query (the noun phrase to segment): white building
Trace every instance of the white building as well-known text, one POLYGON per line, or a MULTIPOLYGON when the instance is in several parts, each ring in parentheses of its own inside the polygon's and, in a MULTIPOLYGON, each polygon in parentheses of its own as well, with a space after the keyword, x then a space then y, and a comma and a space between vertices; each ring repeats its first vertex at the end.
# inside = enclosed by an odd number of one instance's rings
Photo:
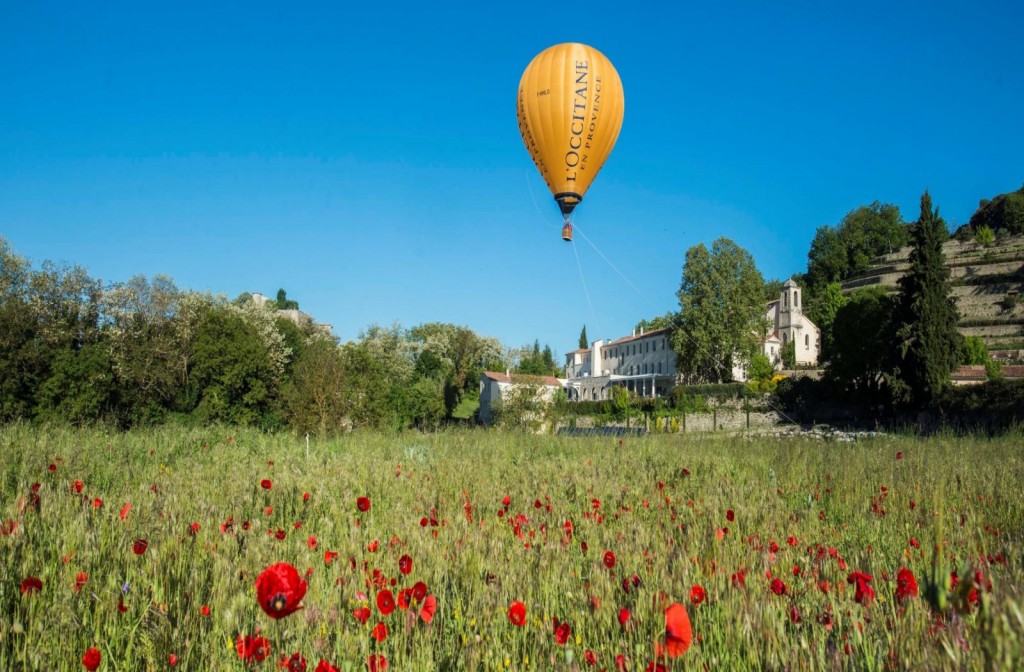
POLYGON ((648 397, 666 396, 675 385, 676 373, 676 356, 670 344, 669 329, 658 329, 644 333, 644 331, 606 343, 602 340, 596 340, 590 348, 579 349, 566 354, 565 386, 569 399, 573 401, 610 399, 612 386, 622 386, 639 396, 648 397))
MULTIPOLYGON (((796 282, 790 279, 783 286, 779 299, 768 303, 766 307, 766 319, 769 325, 762 347, 762 352, 766 355, 777 370, 782 369, 782 349, 790 342, 794 343, 795 365, 817 365, 820 349, 820 329, 802 313, 802 292, 796 282)), ((734 366, 733 371, 734 379, 740 381, 747 380, 744 366, 734 366)))
POLYGON ((486 424, 491 424, 494 420, 494 410, 516 387, 535 386, 538 402, 551 402, 556 392, 563 389, 565 381, 549 376, 537 376, 513 374, 507 371, 505 373, 486 371, 481 375, 478 416, 480 421, 486 424))

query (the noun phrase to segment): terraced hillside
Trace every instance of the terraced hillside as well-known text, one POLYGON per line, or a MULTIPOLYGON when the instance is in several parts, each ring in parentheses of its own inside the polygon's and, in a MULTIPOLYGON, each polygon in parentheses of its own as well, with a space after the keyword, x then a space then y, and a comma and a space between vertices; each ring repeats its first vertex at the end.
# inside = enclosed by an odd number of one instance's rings
MULTIPOLYGON (((1024 290, 1024 235, 1006 237, 986 247, 974 241, 962 242, 951 239, 942 246, 961 317, 960 326, 961 334, 980 336, 991 351, 1024 349, 1024 300, 1020 300, 1020 295, 1024 290)), ((906 247, 897 252, 876 258, 870 267, 847 280, 842 286, 845 294, 859 288, 881 285, 895 292, 898 280, 907 269, 910 248, 906 247)))

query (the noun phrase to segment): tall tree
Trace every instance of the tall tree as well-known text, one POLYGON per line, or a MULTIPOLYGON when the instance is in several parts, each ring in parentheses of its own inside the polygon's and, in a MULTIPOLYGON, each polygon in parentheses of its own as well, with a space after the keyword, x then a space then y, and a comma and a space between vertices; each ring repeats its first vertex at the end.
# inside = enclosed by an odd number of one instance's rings
POLYGON ((897 206, 876 201, 869 205, 861 206, 849 212, 836 227, 821 226, 817 231, 808 254, 808 270, 805 278, 808 292, 814 297, 828 283, 841 281, 861 270, 867 268, 874 257, 896 251, 909 242, 909 230, 897 206))
POLYGON ((719 382, 730 378, 734 360, 748 362, 757 349, 759 340, 764 332, 764 283, 751 255, 728 238, 720 238, 714 242, 710 252, 702 243, 687 250, 681 286, 677 294, 680 304, 679 326, 673 333, 672 342, 679 359, 679 370, 689 382, 719 382))
POLYGON ((899 293, 895 317, 900 377, 908 389, 908 400, 912 406, 923 407, 933 402, 942 391, 950 385, 950 374, 957 365, 961 338, 957 329, 959 316, 954 300, 950 297, 949 272, 944 263, 942 244, 948 237, 948 231, 936 208, 933 212, 930 195, 926 190, 921 198, 921 210, 919 219, 912 227, 911 251, 908 272, 899 280, 899 293))
POLYGON ((584 323, 579 337, 579 341, 578 345, 580 349, 585 349, 589 348, 589 342, 587 336, 586 327, 584 323))
POLYGON ((865 399, 881 401, 878 397, 885 382, 889 380, 893 362, 892 349, 892 325, 894 301, 881 286, 857 290, 846 302, 837 308, 833 320, 826 373, 828 377, 843 386, 847 392, 854 393, 865 399))

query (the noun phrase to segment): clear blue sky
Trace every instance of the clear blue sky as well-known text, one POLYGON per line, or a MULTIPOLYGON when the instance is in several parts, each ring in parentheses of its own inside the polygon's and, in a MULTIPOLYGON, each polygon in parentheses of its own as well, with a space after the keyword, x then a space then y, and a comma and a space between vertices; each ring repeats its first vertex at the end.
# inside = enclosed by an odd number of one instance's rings
POLYGON ((516 347, 538 338, 561 353, 573 348, 584 322, 591 338, 621 336, 638 320, 674 309, 684 255, 689 246, 727 236, 752 253, 766 279, 805 271, 808 246, 818 226, 836 224, 850 209, 877 200, 896 204, 912 220, 925 187, 950 223, 964 223, 982 199, 1024 184, 1024 4, 1016 0, 997 3, 812 2, 412 3, 209 3, 6 3, 0 11, 0 230, 22 256, 81 264, 106 282, 167 273, 182 287, 235 296, 245 290, 273 295, 281 287, 346 341, 372 323, 452 321, 516 347), (577 251, 594 307, 589 308, 572 248, 559 238, 560 217, 518 134, 513 103, 522 70, 538 51, 565 40, 589 43, 609 56, 623 79, 627 111, 618 144, 576 214, 577 251))

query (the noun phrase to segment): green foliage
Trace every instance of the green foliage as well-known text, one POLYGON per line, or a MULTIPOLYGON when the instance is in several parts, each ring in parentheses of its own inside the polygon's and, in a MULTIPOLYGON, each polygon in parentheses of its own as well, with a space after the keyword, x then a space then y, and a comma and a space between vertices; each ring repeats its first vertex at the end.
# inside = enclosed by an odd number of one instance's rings
POLYGON ((987 225, 983 225, 975 231, 975 241, 980 245, 987 247, 995 243, 996 237, 993 229, 987 225))
POLYGON ((77 350, 65 349, 58 351, 53 361, 51 375, 41 387, 38 393, 37 417, 44 420, 58 420, 78 424, 97 422, 110 412, 116 390, 115 379, 106 345, 99 343, 89 343, 77 350))
POLYGON ((875 287, 855 292, 836 313, 833 325, 833 346, 828 355, 827 376, 849 390, 856 391, 869 396, 877 396, 892 370, 893 362, 893 336, 892 327, 894 303, 883 288, 875 287))
POLYGON ((894 252, 909 242, 909 230, 897 206, 876 201, 870 205, 859 207, 849 212, 835 228, 824 226, 819 228, 812 242, 808 256, 808 270, 805 277, 809 294, 816 295, 827 284, 841 281, 868 267, 872 259, 880 255, 894 252))
POLYGON ((1003 378, 1002 365, 999 361, 989 359, 984 362, 987 380, 991 381, 996 380, 1000 380, 1003 378))
POLYGON ((586 330, 586 325, 584 324, 581 330, 578 343, 578 347, 581 349, 585 349, 589 348, 589 343, 586 330))
POLYGON ((1024 185, 1019 190, 998 195, 991 200, 987 199, 981 201, 979 207, 971 217, 967 225, 958 230, 958 238, 973 231, 975 236, 984 228, 988 228, 995 233, 1004 233, 1012 235, 1024 233, 1024 185))
POLYGON ((908 386, 908 403, 919 408, 929 405, 950 385, 950 374, 957 365, 960 347, 960 337, 957 327, 959 316, 954 300, 950 297, 949 272, 944 263, 942 244, 948 237, 948 231, 937 210, 932 210, 930 195, 926 190, 921 199, 921 213, 918 221, 912 228, 912 249, 909 260, 909 269, 899 282, 900 291, 894 321, 898 350, 899 378, 908 386))
POLYGON ((562 370, 555 361, 551 348, 546 344, 542 351, 537 339, 531 348, 527 347, 521 348, 517 364, 513 367, 513 371, 518 374, 540 376, 558 376, 562 374, 562 370))
POLYGON ((301 350, 292 367, 292 374, 284 395, 288 424, 297 433, 311 433, 321 436, 328 436, 341 432, 345 427, 349 411, 345 389, 348 382, 345 375, 344 360, 337 344, 332 339, 322 338, 313 340, 301 350))
POLYGON ((809 304, 808 316, 815 325, 819 327, 821 334, 821 350, 820 359, 826 359, 833 346, 833 327, 836 315, 841 307, 847 303, 848 299, 842 292, 840 282, 830 282, 818 291, 814 298, 813 303, 809 304))
POLYGON ((666 313, 666 314, 649 319, 643 319, 634 326, 636 333, 644 332, 648 332, 660 329, 669 329, 674 328, 678 320, 678 315, 671 312, 666 313))
POLYGON ((967 336, 962 339, 960 348, 959 363, 967 365, 983 365, 990 360, 988 350, 981 338, 977 336, 967 336))
POLYGON ((279 310, 299 310, 299 303, 296 301, 288 299, 286 291, 282 288, 278 290, 276 297, 276 308, 279 310))
POLYGON ((710 252, 702 243, 687 250, 681 286, 677 294, 680 302, 679 326, 672 334, 672 345, 678 356, 679 371, 687 382, 721 382, 730 378, 733 358, 738 356, 742 361, 748 360, 758 349, 758 335, 763 332, 764 308, 764 282, 750 254, 725 237, 714 241, 710 252))
POLYGON ((791 369, 796 366, 796 347, 795 340, 789 340, 780 347, 780 355, 784 368, 791 369))

